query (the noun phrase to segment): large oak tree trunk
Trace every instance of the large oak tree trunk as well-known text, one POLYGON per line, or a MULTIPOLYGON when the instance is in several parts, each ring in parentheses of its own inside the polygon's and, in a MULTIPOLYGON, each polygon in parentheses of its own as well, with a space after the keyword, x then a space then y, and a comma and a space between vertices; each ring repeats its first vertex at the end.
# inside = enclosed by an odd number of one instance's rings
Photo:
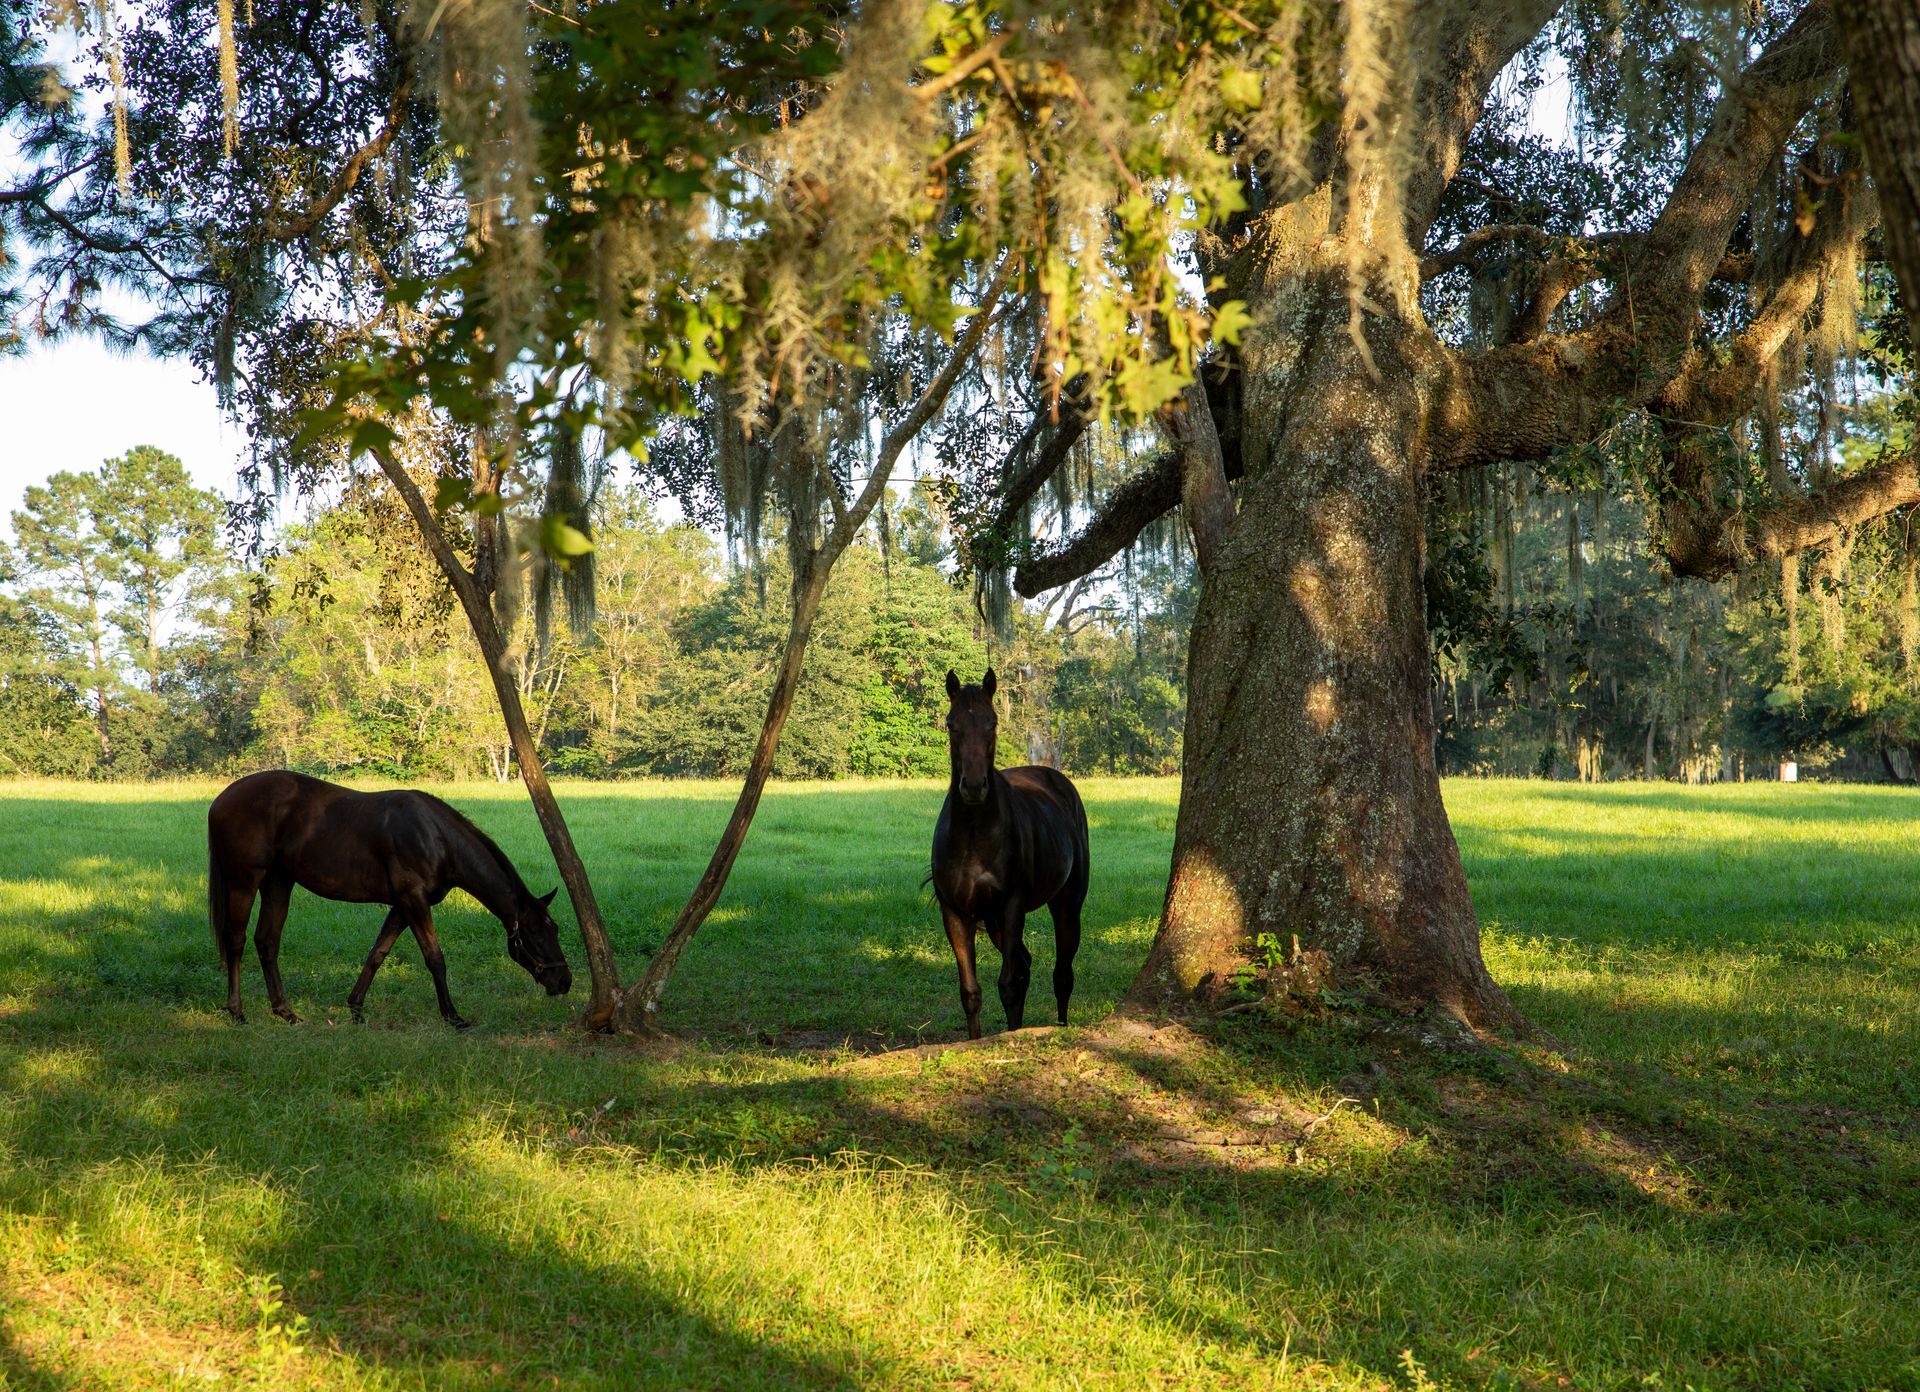
POLYGON ((1396 1002, 1445 1008, 1477 1029, 1517 1024, 1520 1018, 1481 964, 1478 922, 1440 795, 1434 759, 1422 574, 1423 521, 1420 474, 1424 411, 1411 329, 1369 333, 1371 363, 1349 335, 1346 285, 1337 269, 1322 267, 1277 294, 1263 331, 1247 340, 1241 441, 1248 459, 1238 512, 1205 573, 1191 643, 1183 787, 1164 922, 1131 995, 1140 1004, 1163 1005, 1222 987, 1262 932, 1326 952, 1345 978, 1365 980, 1396 1002))

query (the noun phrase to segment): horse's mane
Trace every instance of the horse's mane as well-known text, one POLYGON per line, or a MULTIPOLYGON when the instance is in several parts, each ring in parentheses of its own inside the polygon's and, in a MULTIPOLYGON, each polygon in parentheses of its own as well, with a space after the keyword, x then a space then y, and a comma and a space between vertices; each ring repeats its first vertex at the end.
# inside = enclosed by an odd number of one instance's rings
POLYGON ((514 865, 488 834, 457 808, 433 795, 423 793, 422 796, 452 819, 454 823, 472 835, 491 857, 507 878, 509 884, 517 889, 520 894, 531 897, 531 892, 525 884, 514 865))

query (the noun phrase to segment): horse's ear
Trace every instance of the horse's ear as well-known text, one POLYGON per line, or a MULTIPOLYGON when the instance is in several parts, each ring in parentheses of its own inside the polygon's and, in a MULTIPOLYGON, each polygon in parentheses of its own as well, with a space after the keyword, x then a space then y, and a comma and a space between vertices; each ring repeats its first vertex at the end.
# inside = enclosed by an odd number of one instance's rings
POLYGON ((996 677, 993 669, 988 668, 984 676, 982 684, 984 693, 990 700, 993 696, 996 689, 996 677))
POLYGON ((961 688, 961 684, 956 672, 950 668, 946 674, 945 689, 950 701, 958 699, 961 688))
POLYGON ((537 900, 543 908, 550 907, 557 895, 558 891, 557 887, 544 896, 542 896, 537 900))

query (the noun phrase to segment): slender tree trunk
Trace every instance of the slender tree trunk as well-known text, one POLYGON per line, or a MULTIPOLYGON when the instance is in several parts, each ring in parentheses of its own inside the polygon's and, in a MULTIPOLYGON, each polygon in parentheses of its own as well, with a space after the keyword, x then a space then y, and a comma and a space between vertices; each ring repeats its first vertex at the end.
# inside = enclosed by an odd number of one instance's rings
POLYGON ((526 787, 574 909, 588 957, 592 986, 585 1022, 593 1029, 610 1025, 619 992, 617 966, 588 876, 547 779, 522 706, 513 670, 507 660, 506 646, 485 593, 454 553, 444 531, 414 481, 389 451, 375 448, 374 456, 403 500, 460 601, 485 660, 509 738, 526 787))
POLYGON ((656 1032, 660 997, 684 950, 719 900, 755 815, 801 675, 806 646, 833 568, 884 498, 891 473, 905 448, 944 405, 958 378, 978 350, 1016 262, 1010 255, 1000 263, 947 361, 902 420, 883 439, 861 492, 849 505, 834 495, 834 522, 819 546, 810 550, 803 573, 794 576, 793 610, 786 642, 759 739, 733 813, 696 888, 640 980, 620 998, 618 1012, 622 1025, 640 1032, 656 1032))
POLYGON ((90 647, 95 686, 97 728, 101 743, 103 764, 111 765, 112 760, 112 749, 110 733, 109 701, 105 678, 106 669, 99 640, 97 636, 91 639, 90 647))
POLYGON ((1524 1023, 1481 964, 1478 921, 1442 802, 1435 766, 1422 578, 1423 517, 1419 478, 1423 409, 1417 373, 1392 333, 1370 334, 1371 363, 1346 334, 1345 277, 1332 269, 1282 295, 1271 316, 1282 327, 1247 343, 1242 445, 1249 453, 1237 517, 1204 575, 1191 642, 1184 774, 1170 882, 1161 929, 1130 994, 1134 1003, 1157 1006, 1220 988, 1260 933, 1324 950, 1345 975, 1368 981, 1393 1001, 1441 1007, 1479 1029, 1524 1023))
POLYGON ((759 738, 732 814, 698 884, 641 979, 626 993, 620 1007, 624 1025, 645 1032, 654 1032, 661 993, 689 942, 718 902, 746 838, 772 769, 780 738, 799 685, 811 629, 819 611, 833 561, 816 553, 803 585, 796 590, 787 638, 759 738))
POLYGON ((157 693, 160 679, 160 648, 157 629, 160 606, 156 596, 148 594, 146 605, 147 653, 147 669, 150 692, 157 693))

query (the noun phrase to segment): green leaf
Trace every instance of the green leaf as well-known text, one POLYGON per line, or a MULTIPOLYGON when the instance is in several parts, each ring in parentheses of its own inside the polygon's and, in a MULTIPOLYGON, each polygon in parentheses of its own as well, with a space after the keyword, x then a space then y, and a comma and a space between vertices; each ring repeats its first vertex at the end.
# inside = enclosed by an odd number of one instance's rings
POLYGON ((1223 102, 1229 109, 1242 112, 1256 110, 1262 103, 1262 78, 1258 72, 1235 66, 1222 71, 1218 84, 1218 92, 1223 102))
POLYGON ((1211 333, 1214 340, 1228 346, 1236 346, 1245 330, 1252 325, 1253 319, 1244 302, 1239 300, 1229 300, 1220 305, 1213 317, 1211 333))
POLYGON ((349 451, 354 457, 378 448, 389 448, 396 442, 398 437, 391 427, 380 421, 372 419, 363 419, 355 427, 349 439, 349 451))
POLYGON ((540 528, 541 547, 550 554, 568 559, 588 554, 594 550, 592 541, 582 532, 557 516, 549 515, 541 519, 540 528))

